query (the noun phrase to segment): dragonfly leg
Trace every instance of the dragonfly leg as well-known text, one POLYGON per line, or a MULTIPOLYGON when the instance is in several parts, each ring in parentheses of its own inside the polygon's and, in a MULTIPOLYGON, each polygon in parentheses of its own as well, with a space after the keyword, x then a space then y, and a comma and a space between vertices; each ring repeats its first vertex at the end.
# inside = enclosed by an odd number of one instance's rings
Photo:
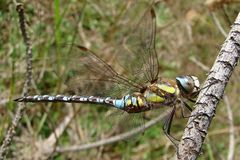
MULTIPOLYGON (((209 118, 210 118, 208 114, 204 113, 198 113, 193 115, 187 116, 186 117, 183 113, 183 110, 181 106, 181 109, 181 113, 183 118, 187 118, 194 117, 198 118, 200 116, 205 116, 209 118)), ((181 101, 181 105, 182 105, 183 102, 184 107, 186 107, 191 113, 193 110, 186 102, 182 101, 181 101)), ((204 88, 201 89, 207 88, 206 87, 205 86, 204 88)), ((210 85, 206 86, 208 87, 210 85)), ((192 101, 193 103, 193 100, 192 101)))
POLYGON ((193 111, 191 107, 185 102, 183 102, 183 105, 185 105, 181 107, 181 113, 183 118, 187 118, 194 117, 198 118, 200 116, 205 116, 210 117, 205 113, 199 113, 192 115, 188 116, 184 115, 183 108, 182 107, 186 107, 191 113, 193 111))
MULTIPOLYGON (((196 100, 189 98, 186 99, 189 100, 191 102, 196 103, 196 100)), ((200 92, 196 93, 199 94, 199 93, 200 92)))
MULTIPOLYGON (((201 88, 195 92, 191 94, 196 96, 194 96, 194 97, 199 95, 200 91, 209 87, 212 85, 216 84, 216 83, 219 81, 215 80, 214 81, 206 86, 201 88)), ((194 103, 196 103, 196 100, 189 98, 187 98, 188 100, 194 103)))
POLYGON ((170 131, 173 118, 174 115, 176 110, 176 109, 175 105, 172 110, 169 114, 167 118, 164 123, 163 128, 163 130, 165 134, 170 140, 174 145, 177 150, 178 146, 177 148, 178 145, 176 142, 176 141, 179 142, 179 140, 178 140, 170 134, 170 131))
POLYGON ((188 116, 184 115, 184 111, 183 107, 187 108, 190 112, 194 111, 192 109, 186 102, 182 101, 181 102, 181 114, 183 118, 189 118, 192 116, 188 116))

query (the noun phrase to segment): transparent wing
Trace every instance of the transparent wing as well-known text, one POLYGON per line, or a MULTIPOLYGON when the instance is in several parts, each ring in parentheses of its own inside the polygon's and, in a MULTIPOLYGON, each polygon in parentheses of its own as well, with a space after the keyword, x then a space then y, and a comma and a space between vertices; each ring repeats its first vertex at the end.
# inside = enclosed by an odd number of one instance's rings
MULTIPOLYGON (((159 69, 158 56, 155 49, 156 23, 156 16, 153 7, 150 7, 150 8, 146 10, 138 22, 127 37, 123 40, 122 45, 122 49, 120 50, 123 54, 124 53, 129 55, 124 57, 126 58, 127 56, 128 63, 129 61, 128 66, 124 66, 127 68, 131 71, 131 75, 127 76, 129 77, 136 82, 143 85, 147 82, 152 82, 156 80, 159 74, 159 69)), ((140 15, 136 15, 137 18, 140 15)))
MULTIPOLYGON (((158 57, 155 48, 156 20, 156 16, 153 8, 151 7, 146 10, 146 5, 140 11, 147 10, 144 12, 134 14, 137 16, 142 18, 135 24, 127 38, 123 40, 122 47, 117 52, 116 56, 113 54, 106 58, 104 54, 98 54, 102 52, 100 51, 96 53, 82 46, 73 44, 69 45, 60 45, 51 47, 50 54, 45 61, 47 68, 49 68, 49 72, 44 72, 45 76, 53 76, 54 73, 56 79, 60 79, 58 84, 67 84, 63 86, 73 94, 99 95, 104 96, 113 96, 122 97, 124 94, 138 91, 144 88, 145 83, 154 81, 158 78, 159 70, 158 57), (139 14, 143 16, 140 16, 135 14, 139 14)), ((50 91, 46 92, 42 92, 42 94, 52 93, 65 94, 65 90, 59 90, 54 92, 50 91)), ((47 90, 49 90, 48 84, 41 85, 47 90)), ((58 85, 51 81, 49 85, 58 85)), ((43 77, 45 82, 49 77, 43 77)), ((128 26, 125 27, 129 30, 128 26)))
POLYGON ((130 87, 134 87, 140 89, 141 89, 141 86, 125 77, 121 75, 116 71, 108 64, 103 60, 100 58, 93 52, 86 48, 81 46, 77 46, 80 52, 86 53, 86 56, 81 59, 81 63, 87 68, 90 69, 88 70, 94 74, 101 74, 101 76, 103 76, 102 80, 104 81, 108 81, 119 84, 120 83, 126 86, 130 87))
POLYGON ((61 91, 57 91, 57 94, 66 94, 66 89, 72 94, 77 94, 105 96, 119 96, 121 97, 128 92, 132 91, 136 91, 141 90, 142 86, 135 82, 130 80, 126 77, 120 74, 111 66, 105 61, 92 51, 82 46, 71 44, 73 45, 64 45, 59 49, 52 48, 50 56, 45 61, 45 67, 50 69, 45 70, 43 78, 39 82, 44 84, 39 86, 48 86, 39 90, 43 90, 42 94, 48 94, 53 91, 47 91, 49 88, 49 85, 58 85, 53 82, 49 82, 52 84, 46 85, 48 79, 53 79, 50 77, 55 77, 61 83, 65 84, 65 89, 61 91))

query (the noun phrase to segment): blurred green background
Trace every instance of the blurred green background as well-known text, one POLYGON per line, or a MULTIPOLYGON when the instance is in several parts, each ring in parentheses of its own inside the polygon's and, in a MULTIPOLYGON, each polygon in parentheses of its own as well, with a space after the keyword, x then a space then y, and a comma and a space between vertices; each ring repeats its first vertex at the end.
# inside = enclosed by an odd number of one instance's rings
MULTIPOLYGON (((61 44, 76 43, 87 47, 94 51, 102 58, 106 60, 121 73, 128 72, 119 70, 116 64, 117 59, 114 55, 119 53, 119 45, 131 32, 130 28, 135 25, 141 14, 145 11, 143 7, 136 7, 143 3, 146 8, 150 5, 149 1, 139 0, 114 1, 110 0, 56 0, 52 1, 42 0, 35 1, 23 0, 27 24, 27 30, 31 38, 33 49, 33 74, 34 84, 31 89, 31 93, 38 93, 43 94, 46 89, 52 94, 63 93, 67 89, 62 81, 68 73, 64 72, 66 66, 71 64, 71 56, 69 56, 69 64, 57 64, 61 77, 57 77, 52 71, 49 57, 62 55, 54 54, 63 50, 61 44)), ((162 123, 157 124, 135 138, 79 152, 55 152, 49 155, 43 155, 41 146, 53 144, 58 147, 89 143, 100 139, 109 137, 123 132, 116 119, 120 119, 119 123, 126 123, 119 115, 108 117, 110 110, 102 106, 58 104, 29 104, 18 129, 8 155, 9 159, 44 159, 48 158, 59 159, 166 159, 172 159, 175 154, 175 149, 162 130, 162 123), (59 127, 68 117, 72 119, 63 130, 56 142, 47 141, 54 135, 54 129, 59 127)), ((154 5, 157 18, 156 49, 159 54, 161 76, 174 79, 178 75, 197 75, 203 84, 207 72, 198 63, 211 67, 225 39, 224 35, 216 24, 218 22, 227 34, 239 11, 240 4, 233 1, 223 1, 182 0, 178 1, 170 0, 164 0, 154 5)), ((14 5, 10 0, 0 1, 0 81, 0 126, 0 139, 2 140, 14 115, 17 104, 11 100, 21 95, 25 78, 25 50, 18 23, 18 15, 14 5)), ((226 104, 222 101, 213 120, 203 147, 202 154, 199 159, 227 159, 229 151, 229 118, 226 104)), ((231 109, 233 113, 235 151, 234 156, 236 160, 240 155, 240 140, 239 131, 240 127, 239 108, 239 88, 240 73, 237 66, 225 92, 228 97, 231 109)), ((174 136, 180 139, 188 119, 176 118, 173 123, 172 132, 174 136)), ((160 114, 161 110, 152 115, 160 114)))

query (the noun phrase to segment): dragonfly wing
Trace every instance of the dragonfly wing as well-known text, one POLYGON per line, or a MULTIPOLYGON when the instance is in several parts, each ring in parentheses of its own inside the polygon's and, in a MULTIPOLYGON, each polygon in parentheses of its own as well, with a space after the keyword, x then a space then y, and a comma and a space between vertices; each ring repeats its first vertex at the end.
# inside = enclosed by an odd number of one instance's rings
POLYGON ((132 31, 122 43, 123 46, 121 52, 130 54, 127 56, 129 63, 127 68, 131 70, 131 75, 136 82, 143 84, 147 82, 152 82, 156 80, 158 76, 159 72, 159 69, 158 56, 155 49, 156 29, 156 15, 154 10, 152 6, 150 8, 146 10, 135 27, 133 27, 132 31))
POLYGON ((47 62, 52 71, 48 74, 55 73, 59 78, 61 83, 64 81, 68 90, 73 90, 74 93, 82 94, 93 95, 118 96, 123 97, 121 96, 127 92, 134 92, 142 89, 146 82, 153 82, 158 77, 159 71, 158 58, 155 49, 156 20, 156 16, 153 8, 151 6, 143 15, 142 17, 124 42, 122 48, 117 56, 116 61, 113 57, 116 55, 111 55, 109 62, 102 59, 107 59, 104 54, 97 54, 90 50, 82 46, 74 44, 55 46, 51 50, 50 57, 48 57, 47 62), (115 67, 115 66, 119 61, 122 65, 115 67), (119 70, 123 70, 123 72, 119 72, 119 70), (111 66, 108 64, 114 64, 111 66))
MULTIPOLYGON (((142 88, 140 85, 119 74, 116 70, 105 61, 92 51, 84 47, 79 45, 72 44, 70 45, 62 45, 60 49, 52 49, 50 55, 46 61, 46 67, 50 69, 43 74, 54 74, 57 80, 58 78, 60 83, 64 82, 66 90, 68 90, 72 94, 77 94, 107 96, 113 96, 122 97, 126 92, 131 90, 136 91, 142 88)), ((66 94, 65 89, 57 93, 60 94, 66 94)), ((48 79, 44 78, 39 83, 43 83, 48 79)), ((52 91, 47 92, 43 92, 42 94, 47 94, 52 91)), ((48 90, 48 87, 44 88, 48 90)), ((45 84, 44 86, 49 86, 45 84)))

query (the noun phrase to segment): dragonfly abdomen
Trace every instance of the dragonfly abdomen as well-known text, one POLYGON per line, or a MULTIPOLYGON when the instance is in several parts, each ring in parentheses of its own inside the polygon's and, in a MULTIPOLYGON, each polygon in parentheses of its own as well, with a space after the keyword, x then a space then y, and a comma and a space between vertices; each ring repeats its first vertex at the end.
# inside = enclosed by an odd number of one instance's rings
POLYGON ((31 96, 25 96, 14 100, 14 101, 21 102, 40 102, 38 103, 45 102, 58 102, 73 103, 77 103, 102 104, 109 105, 114 107, 125 111, 129 113, 135 113, 145 111, 150 109, 146 109, 149 108, 146 104, 143 98, 138 96, 127 95, 120 99, 117 99, 109 97, 86 96, 81 96, 75 95, 71 96, 63 95, 58 95, 54 96, 48 95, 35 95, 31 96))
POLYGON ((86 103, 101 104, 105 104, 113 106, 117 108, 121 109, 121 105, 115 105, 116 101, 117 100, 110 97, 105 97, 89 96, 84 96, 72 95, 74 96, 58 95, 54 96, 48 95, 35 95, 33 96, 26 96, 16 99, 15 100, 15 101, 20 102, 58 102, 75 103, 86 103))

